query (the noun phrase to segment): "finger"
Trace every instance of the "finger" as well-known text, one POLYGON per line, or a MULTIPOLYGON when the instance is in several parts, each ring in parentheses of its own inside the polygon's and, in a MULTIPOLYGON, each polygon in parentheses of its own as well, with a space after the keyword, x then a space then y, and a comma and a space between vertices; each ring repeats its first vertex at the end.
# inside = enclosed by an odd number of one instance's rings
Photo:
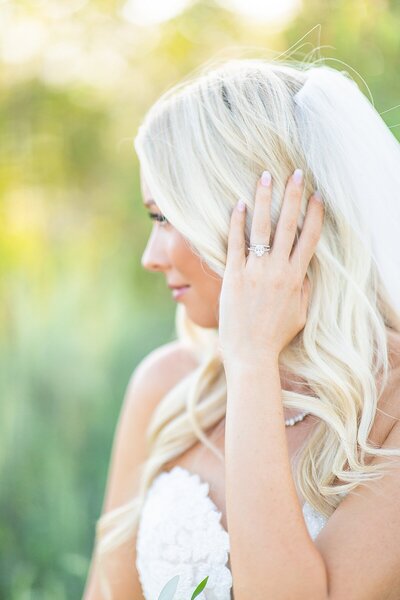
POLYGON ((308 303, 309 296, 310 292, 310 288, 311 286, 310 281, 307 275, 305 275, 303 279, 302 286, 302 296, 306 304, 308 303))
POLYGON ((307 319, 308 313, 310 300, 311 284, 309 279, 307 275, 304 278, 302 286, 302 301, 303 311, 305 316, 305 320, 307 319))
POLYGON ((300 209, 303 192, 303 174, 301 169, 296 169, 288 181, 285 190, 284 198, 274 238, 273 251, 274 255, 280 256, 284 258, 289 258, 293 245, 297 229, 298 214, 300 209))
POLYGON ((304 277, 307 271, 311 259, 315 252, 316 247, 320 238, 323 224, 324 210, 324 206, 319 193, 315 192, 309 199, 306 213, 301 233, 297 243, 289 260, 298 266, 301 276, 304 277))
POLYGON ((251 228, 250 241, 251 244, 269 244, 271 229, 271 219, 270 215, 271 209, 271 175, 268 171, 264 171, 257 183, 253 216, 251 228))
POLYGON ((226 267, 233 271, 242 268, 245 264, 246 260, 245 249, 245 232, 244 232, 246 217, 246 205, 244 200, 240 199, 234 208, 231 215, 229 232, 228 237, 228 245, 227 252, 226 267))

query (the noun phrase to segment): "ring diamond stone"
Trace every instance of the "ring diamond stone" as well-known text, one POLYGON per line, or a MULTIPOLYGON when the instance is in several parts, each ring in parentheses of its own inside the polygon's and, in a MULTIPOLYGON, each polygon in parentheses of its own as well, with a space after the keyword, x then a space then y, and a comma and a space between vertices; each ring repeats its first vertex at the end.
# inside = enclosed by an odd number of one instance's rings
POLYGON ((265 252, 270 252, 271 248, 270 245, 262 244, 251 244, 248 248, 249 251, 253 251, 257 256, 262 256, 265 252))

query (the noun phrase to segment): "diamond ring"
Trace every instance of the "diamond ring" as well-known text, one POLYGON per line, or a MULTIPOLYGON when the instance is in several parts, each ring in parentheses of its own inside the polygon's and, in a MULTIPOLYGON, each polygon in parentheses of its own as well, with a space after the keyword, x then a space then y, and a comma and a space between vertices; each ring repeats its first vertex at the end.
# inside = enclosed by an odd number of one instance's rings
POLYGON ((250 251, 254 252, 257 256, 261 256, 265 253, 269 253, 271 251, 271 247, 270 245, 262 244, 251 244, 247 249, 250 251))

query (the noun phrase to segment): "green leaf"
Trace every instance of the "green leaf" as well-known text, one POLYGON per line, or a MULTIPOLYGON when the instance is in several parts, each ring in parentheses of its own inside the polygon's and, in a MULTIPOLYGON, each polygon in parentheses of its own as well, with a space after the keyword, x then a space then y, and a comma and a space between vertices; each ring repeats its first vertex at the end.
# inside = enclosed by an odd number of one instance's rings
POLYGON ((194 600, 202 591, 205 587, 207 583, 208 579, 209 576, 208 576, 200 582, 194 591, 191 597, 191 600, 194 600))
POLYGON ((158 600, 172 600, 177 588, 180 576, 176 575, 166 583, 161 592, 158 598, 158 600))

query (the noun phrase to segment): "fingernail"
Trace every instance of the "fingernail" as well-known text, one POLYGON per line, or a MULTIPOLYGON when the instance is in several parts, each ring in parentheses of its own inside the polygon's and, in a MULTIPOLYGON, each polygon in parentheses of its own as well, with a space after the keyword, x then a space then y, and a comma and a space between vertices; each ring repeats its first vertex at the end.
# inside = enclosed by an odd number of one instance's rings
POLYGON ((246 206, 244 201, 243 199, 239 199, 237 203, 237 208, 240 212, 244 212, 246 206))
POLYGON ((302 169, 296 169, 293 174, 293 180, 295 184, 299 185, 302 183, 303 177, 303 173, 302 169))
POLYGON ((269 171, 263 171, 261 178, 261 184, 265 187, 269 187, 269 186, 271 182, 271 175, 269 171))
POLYGON ((314 198, 320 202, 323 202, 321 193, 317 190, 315 190, 313 194, 314 198))

